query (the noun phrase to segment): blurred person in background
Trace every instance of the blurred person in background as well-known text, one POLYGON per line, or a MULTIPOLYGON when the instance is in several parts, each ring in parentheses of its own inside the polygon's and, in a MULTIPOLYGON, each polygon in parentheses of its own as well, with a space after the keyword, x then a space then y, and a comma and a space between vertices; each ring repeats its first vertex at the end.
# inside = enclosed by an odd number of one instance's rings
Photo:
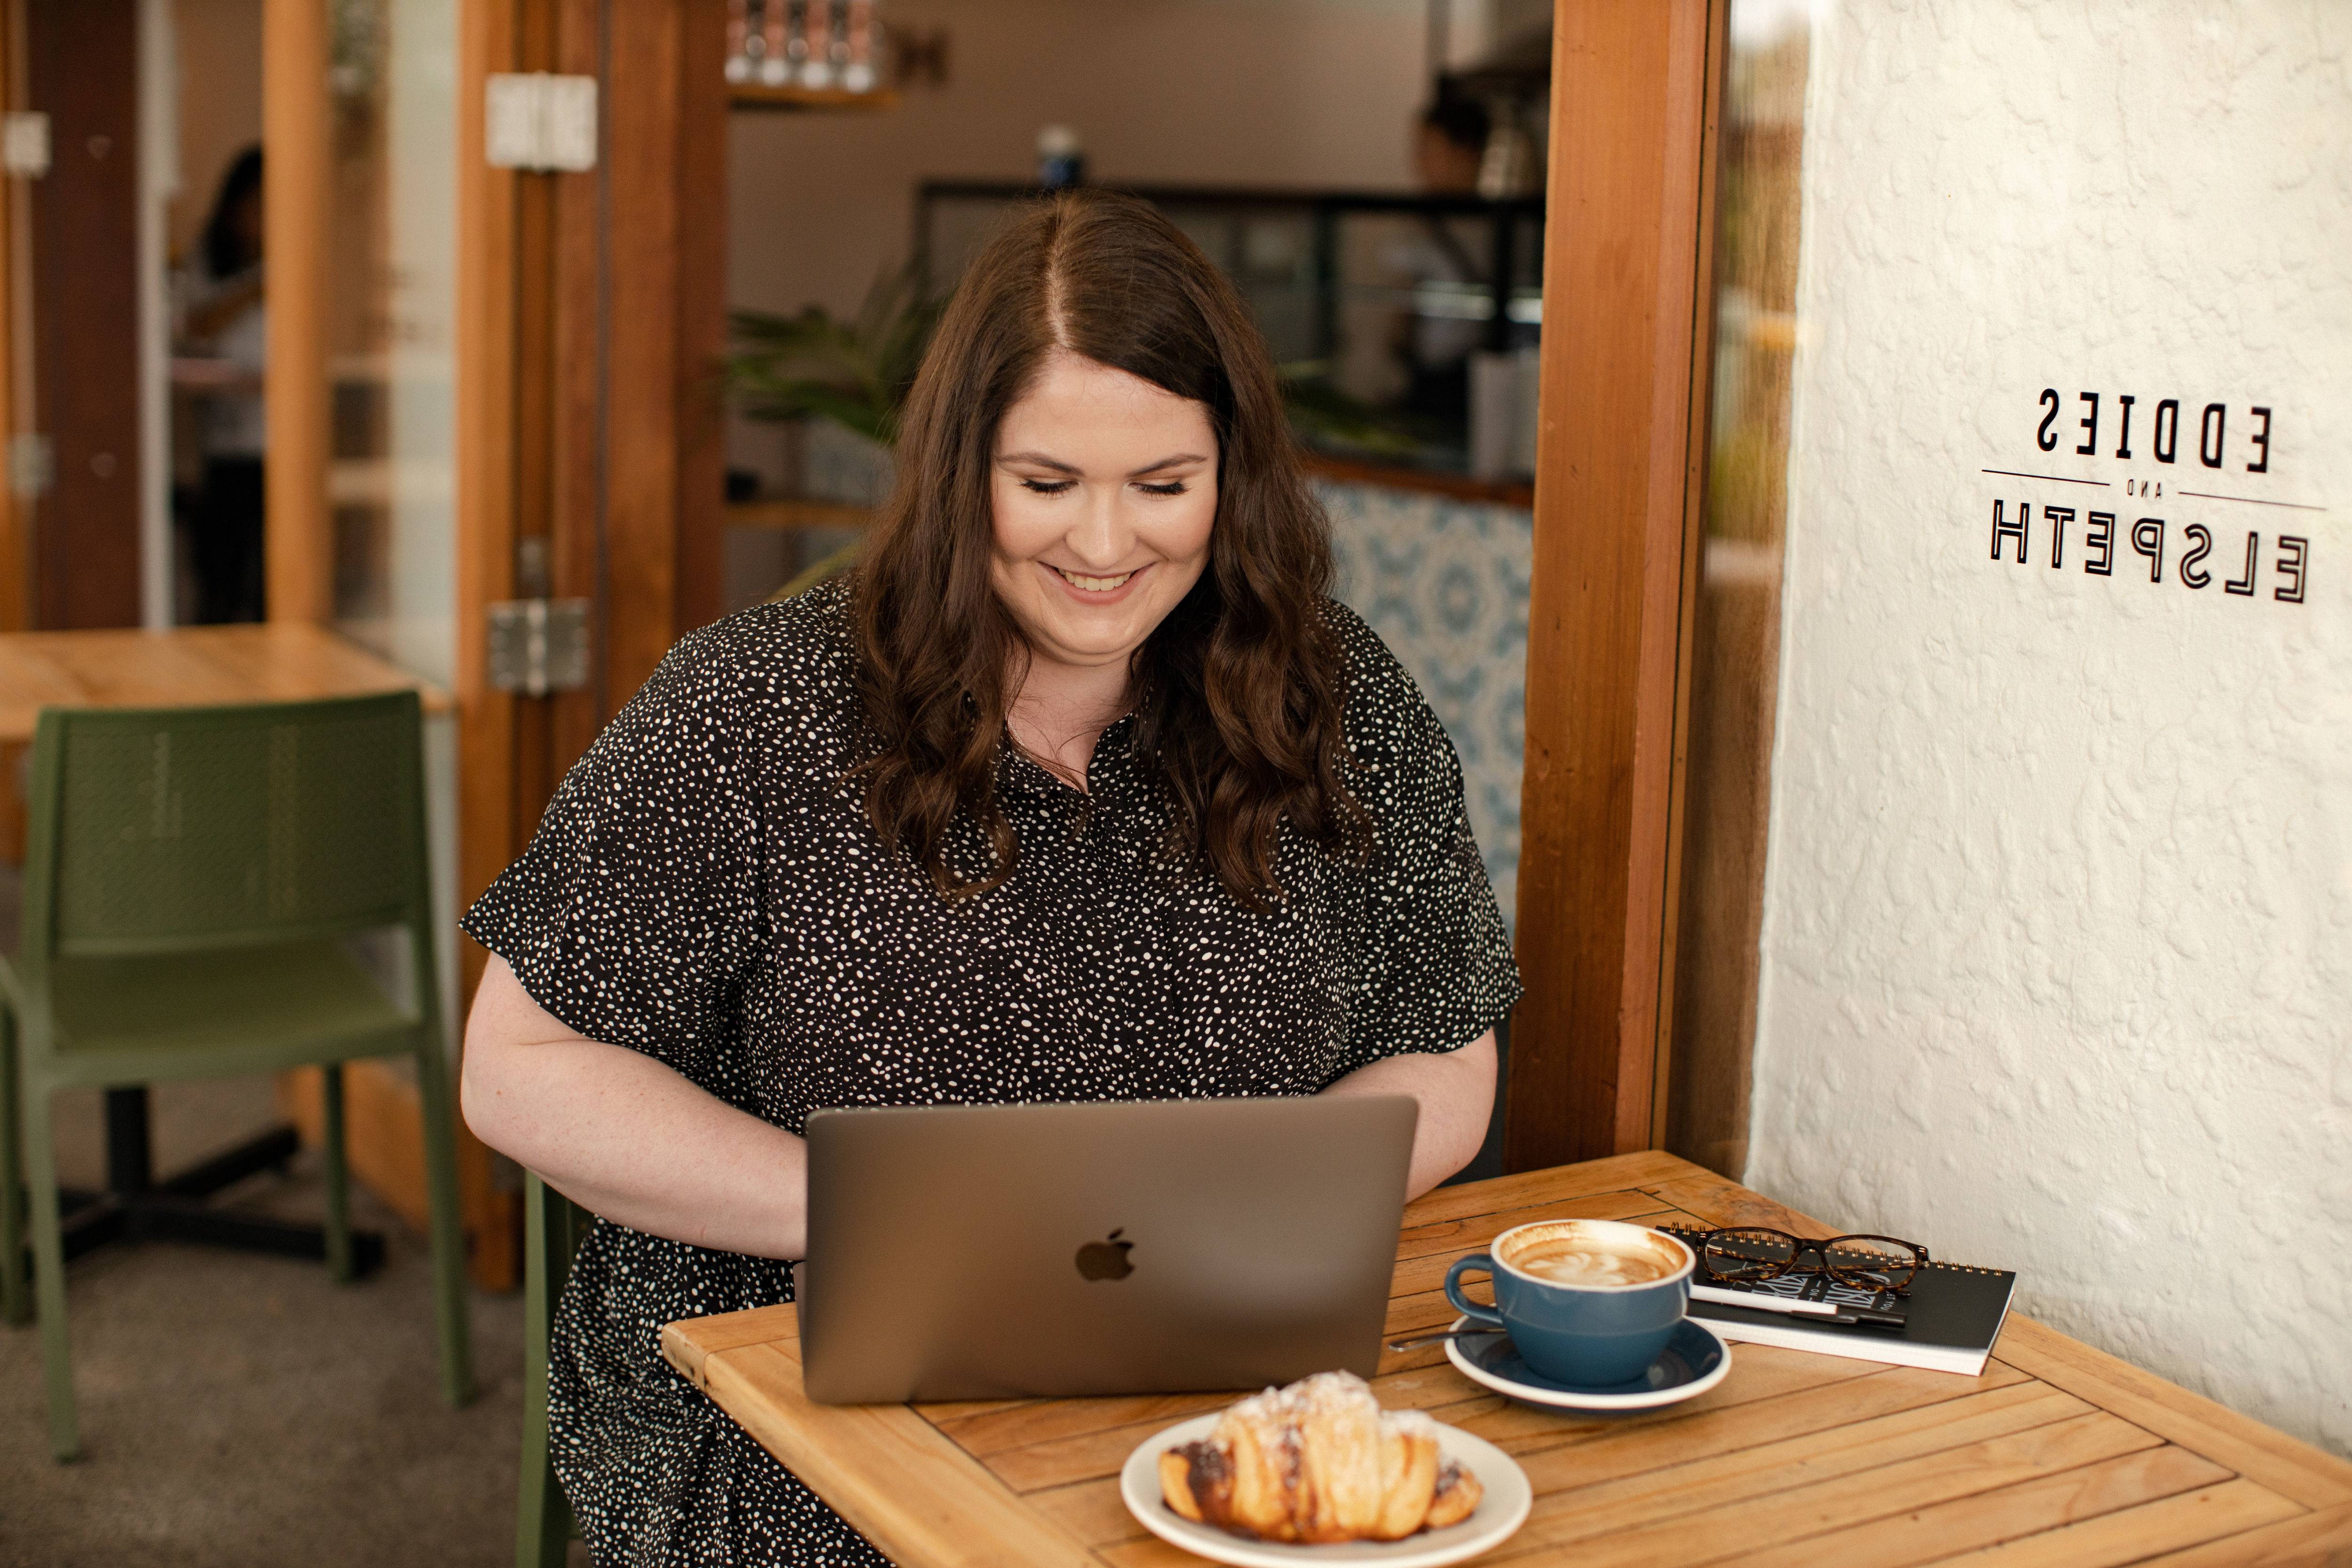
MULTIPOLYGON (((1418 310, 1400 314, 1392 339, 1393 350, 1406 374, 1401 405, 1402 412, 1451 425, 1467 421, 1469 354, 1480 344, 1485 325, 1479 321, 1429 314, 1418 310)), ((1474 99, 1443 89, 1414 121, 1412 162, 1418 182, 1425 194, 1475 195, 1480 163, 1492 128, 1487 109, 1474 99)), ((1484 285, 1486 269, 1440 216, 1422 217, 1414 233, 1396 244, 1387 258, 1391 268, 1413 284, 1484 285)))
POLYGON ((264 615, 264 463, 266 430, 263 387, 267 344, 264 253, 263 153, 257 145, 243 152, 227 169, 201 236, 195 262, 184 278, 184 314, 174 380, 200 395, 203 477, 191 520, 191 561, 197 589, 194 619, 201 624, 260 621, 264 615))

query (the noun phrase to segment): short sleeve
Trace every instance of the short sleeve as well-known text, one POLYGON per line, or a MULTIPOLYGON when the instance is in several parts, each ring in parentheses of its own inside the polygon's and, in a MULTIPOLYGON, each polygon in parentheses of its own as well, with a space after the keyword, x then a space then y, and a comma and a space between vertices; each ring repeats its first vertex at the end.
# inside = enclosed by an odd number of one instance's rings
POLYGON ((1410 1052, 1444 1053, 1472 1043, 1507 1018, 1522 992, 1517 967, 1467 816, 1461 769, 1451 742, 1402 668, 1364 630, 1375 668, 1352 681, 1351 701, 1370 705, 1370 715, 1349 724, 1359 764, 1351 783, 1372 820, 1375 844, 1366 870, 1358 984, 1349 1014, 1346 1072, 1389 1056, 1410 1052))
POLYGON ((722 1096, 730 1089, 731 1042, 740 1031, 740 982, 762 952, 758 789, 747 763, 753 747, 730 691, 733 671, 723 635, 709 630, 681 642, 562 781, 527 850, 464 915, 460 927, 509 963, 524 988, 545 1010, 586 1037, 643 1051, 722 1096))

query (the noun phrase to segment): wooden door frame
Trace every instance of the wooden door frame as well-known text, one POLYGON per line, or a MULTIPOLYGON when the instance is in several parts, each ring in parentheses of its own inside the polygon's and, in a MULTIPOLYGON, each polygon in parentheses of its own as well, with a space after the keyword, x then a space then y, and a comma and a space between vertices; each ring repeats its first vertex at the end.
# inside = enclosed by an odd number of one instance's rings
POLYGON ((144 366, 142 236, 146 192, 139 71, 143 18, 136 0, 91 6, 78 0, 26 0, 19 34, 26 106, 47 115, 51 146, 48 172, 33 184, 27 246, 32 405, 47 453, 47 479, 34 507, 28 538, 30 619, 43 629, 135 627, 141 624, 146 518, 142 376, 144 366))
MULTIPOLYGON (((716 368, 725 332, 725 0, 463 0, 460 47, 457 691, 467 738, 460 789, 462 896, 471 900, 522 851, 560 775, 685 633, 716 617, 721 604, 723 419, 716 368), (545 538, 554 594, 595 600, 598 645, 590 687, 538 700, 499 690, 490 683, 484 628, 490 605, 518 596, 518 544, 545 538), (572 174, 490 168, 482 155, 484 86, 491 74, 535 69, 600 77, 600 167, 572 174)), ((469 946, 465 986, 469 994, 486 955, 469 946)))
MULTIPOLYGON (((459 901, 470 902, 526 848, 559 779, 680 637, 716 617, 721 605, 723 420, 715 372, 725 332, 725 0, 460 0, 459 60, 457 688, 460 729, 459 901), (519 548, 542 540, 553 595, 592 599, 597 644, 588 687, 537 699, 498 689, 489 679, 487 627, 491 605, 522 596, 519 548), (484 93, 491 74, 541 70, 599 78, 600 158, 593 171, 541 174, 489 167, 484 154, 484 93)), ((461 943, 460 995, 469 1000, 488 955, 469 939, 461 943)))
POLYGON ((326 625, 332 622, 333 534, 328 490, 331 420, 328 348, 333 120, 329 81, 331 46, 328 8, 317 0, 262 0, 265 244, 268 272, 266 385, 267 473, 264 549, 267 615, 269 621, 326 625), (315 395, 285 395, 294 388, 315 389, 315 395))
MULTIPOLYGON (((28 255, 31 194, 26 177, 0 174, 0 633, 31 628, 30 508, 16 494, 12 468, 15 438, 28 426, 31 373, 29 348, 28 255)), ((23 0, 0 0, 0 113, 20 108, 26 100, 23 0)), ((6 846, 21 845, 23 818, 13 775, 14 748, 0 748, 0 766, 10 770, 0 783, 0 833, 6 846)))
POLYGON ((1728 0, 1556 0, 1534 555, 1530 601, 1517 949, 1527 990, 1512 1025, 1505 1165, 1517 1171, 1660 1146, 1664 1137, 1691 637, 1701 535, 1713 309, 1711 281, 1716 178, 1728 0))

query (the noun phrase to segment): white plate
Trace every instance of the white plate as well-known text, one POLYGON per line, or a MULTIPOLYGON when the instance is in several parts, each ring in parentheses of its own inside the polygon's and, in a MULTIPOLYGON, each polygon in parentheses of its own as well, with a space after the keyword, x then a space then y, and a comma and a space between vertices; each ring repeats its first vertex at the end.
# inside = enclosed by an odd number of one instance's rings
MULTIPOLYGON (((1469 1342, 1476 1353, 1465 1352, 1462 1339, 1446 1341, 1447 1358, 1465 1377, 1516 1399, 1551 1407, 1595 1412, 1627 1412, 1655 1408, 1696 1397, 1717 1386, 1729 1373, 1732 1359, 1730 1346, 1712 1326, 1698 1319, 1686 1317, 1645 1378, 1606 1389, 1561 1384, 1527 1369, 1507 1343, 1483 1338, 1469 1342)), ((1457 1317, 1451 1327, 1457 1330, 1470 1326, 1467 1317, 1457 1317)))
POLYGON ((1205 1438, 1221 1416, 1214 1412, 1171 1426, 1143 1442, 1129 1456, 1120 1475, 1121 1497, 1129 1510, 1150 1532, 1184 1550, 1239 1568, 1292 1568, 1309 1563, 1379 1563, 1390 1568, 1434 1568, 1468 1560, 1504 1542, 1524 1522, 1532 1504, 1531 1486, 1515 1459, 1485 1440, 1444 1424, 1436 1424, 1442 1458, 1455 1460, 1475 1475, 1484 1489, 1481 1501, 1469 1518, 1457 1524, 1396 1542, 1307 1545, 1254 1541, 1184 1519, 1165 1506, 1159 1477, 1159 1458, 1166 1449, 1205 1438))

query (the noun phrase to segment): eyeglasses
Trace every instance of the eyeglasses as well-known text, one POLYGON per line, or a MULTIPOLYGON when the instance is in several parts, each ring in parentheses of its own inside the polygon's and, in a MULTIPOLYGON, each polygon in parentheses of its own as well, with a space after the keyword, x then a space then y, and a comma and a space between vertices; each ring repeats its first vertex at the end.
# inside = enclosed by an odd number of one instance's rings
POLYGON ((1846 1235, 1811 1241, 1780 1230, 1753 1227, 1715 1229, 1693 1239, 1702 1270, 1708 1279, 1719 1281, 1750 1283, 1791 1274, 1817 1273, 1853 1289, 1905 1294, 1919 1269, 1930 1260, 1927 1248, 1913 1242, 1875 1235, 1846 1235))

